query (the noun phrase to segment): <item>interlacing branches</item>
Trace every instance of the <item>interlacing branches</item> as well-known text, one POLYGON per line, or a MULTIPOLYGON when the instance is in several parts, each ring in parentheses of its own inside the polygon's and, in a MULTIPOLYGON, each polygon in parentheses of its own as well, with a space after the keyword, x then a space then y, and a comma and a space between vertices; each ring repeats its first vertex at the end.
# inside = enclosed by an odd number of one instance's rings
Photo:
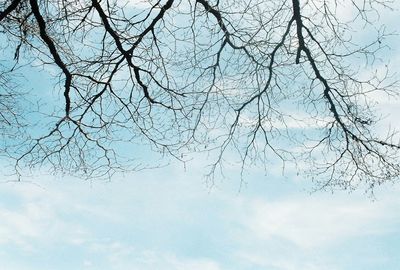
POLYGON ((378 184, 397 179, 400 169, 398 160, 399 146, 394 133, 381 137, 376 128, 379 119, 373 117, 372 94, 394 94, 397 88, 397 80, 384 70, 376 73, 359 71, 361 66, 372 67, 385 47, 386 31, 372 24, 372 17, 391 5, 388 1, 346 1, 294 0, 290 1, 234 0, 225 1, 195 0, 118 1, 108 0, 31 0, 27 1, 0 1, 0 32, 5 43, 14 45, 13 61, 19 66, 33 60, 56 67, 60 75, 58 84, 63 94, 65 104, 52 104, 57 111, 49 117, 54 120, 48 132, 22 143, 15 151, 16 167, 51 165, 52 169, 93 177, 102 176, 129 169, 129 159, 142 155, 135 152, 141 144, 149 145, 153 150, 182 160, 190 152, 206 151, 215 158, 211 165, 211 174, 229 158, 238 157, 242 172, 251 165, 266 165, 277 158, 284 164, 289 161, 296 163, 300 171, 307 172, 323 187, 353 188, 364 182, 371 188, 378 184), (375 37, 363 40, 352 36, 352 27, 373 30, 375 37), (354 16, 344 18, 340 16, 341 9, 354 9, 354 16))
POLYGON ((14 140, 16 136, 23 136, 23 128, 25 124, 24 113, 22 107, 24 105, 25 101, 24 93, 17 92, 18 86, 12 73, 3 66, 0 66, 0 139, 1 137, 0 154, 2 157, 5 152, 7 152, 8 145, 16 142, 14 140))

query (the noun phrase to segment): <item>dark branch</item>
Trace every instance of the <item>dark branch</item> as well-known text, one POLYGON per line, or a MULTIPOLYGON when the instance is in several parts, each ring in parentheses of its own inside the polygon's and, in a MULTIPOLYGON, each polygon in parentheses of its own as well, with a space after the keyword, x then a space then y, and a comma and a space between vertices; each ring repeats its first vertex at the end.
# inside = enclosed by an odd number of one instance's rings
POLYGON ((13 0, 9 6, 3 11, 0 11, 0 22, 5 18, 14 10, 15 10, 21 1, 22 0, 13 0))
POLYGON ((66 118, 69 118, 69 115, 71 107, 71 103, 69 95, 71 87, 72 80, 72 76, 70 72, 65 64, 62 60, 51 37, 47 34, 46 29, 46 23, 42 16, 38 5, 37 0, 30 0, 31 9, 37 21, 40 32, 40 36, 47 46, 50 52, 53 57, 55 64, 61 69, 65 76, 64 92, 65 102, 65 108, 66 118))

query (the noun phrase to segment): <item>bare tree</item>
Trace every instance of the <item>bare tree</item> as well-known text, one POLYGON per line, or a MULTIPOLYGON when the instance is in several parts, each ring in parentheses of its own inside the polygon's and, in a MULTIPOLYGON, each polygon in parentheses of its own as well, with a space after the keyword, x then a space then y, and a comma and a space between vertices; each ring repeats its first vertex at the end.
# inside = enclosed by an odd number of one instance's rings
POLYGON ((290 161, 308 168, 309 175, 323 187, 353 188, 364 182, 369 187, 397 179, 399 172, 399 145, 393 133, 380 137, 376 128, 380 118, 374 115, 372 94, 396 94, 397 82, 383 67, 377 72, 369 72, 385 48, 385 38, 390 34, 376 24, 380 14, 391 10, 389 1, 383 0, 310 0, 274 1, 252 0, 158 0, 150 1, 128 0, 8 0, 0 2, 0 27, 2 43, 13 49, 16 66, 21 62, 40 61, 44 67, 55 67, 59 70, 58 85, 64 100, 63 104, 52 104, 58 109, 49 119, 55 119, 48 131, 23 143, 15 151, 16 167, 51 165, 53 169, 95 177, 107 175, 129 168, 129 158, 138 154, 122 154, 127 144, 147 143, 156 151, 181 159, 188 152, 207 151, 212 153, 211 174, 224 163, 227 153, 237 155, 244 169, 253 164, 264 164, 277 157, 284 162, 290 161), (354 29, 368 29, 368 38, 357 38, 354 29), (339 14, 345 9, 355 10, 352 16, 345 18, 339 14))

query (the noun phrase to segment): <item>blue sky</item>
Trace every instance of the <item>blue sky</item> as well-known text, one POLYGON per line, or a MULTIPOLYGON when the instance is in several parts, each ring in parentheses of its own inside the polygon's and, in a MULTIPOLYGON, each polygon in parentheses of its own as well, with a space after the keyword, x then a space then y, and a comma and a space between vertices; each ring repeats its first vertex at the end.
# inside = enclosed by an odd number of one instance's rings
MULTIPOLYGON (((241 186, 236 171, 228 171, 224 179, 217 177, 213 186, 203 178, 205 162, 201 159, 192 161, 186 169, 178 162, 164 168, 117 175, 109 181, 87 181, 66 176, 54 176, 37 173, 27 182, 7 182, 5 178, 0 184, 0 269, 13 270, 60 269, 133 270, 248 270, 364 270, 375 269, 400 270, 400 185, 388 184, 377 189, 375 201, 361 191, 332 193, 326 192, 310 193, 313 186, 288 171, 283 176, 280 167, 272 168, 266 176, 262 170, 247 172, 245 184, 241 186)), ((387 116, 382 125, 398 126, 399 105, 398 101, 375 97, 379 101, 382 114, 387 116)), ((30 84, 35 89, 40 89, 39 95, 46 93, 50 99, 56 99, 58 93, 44 90, 51 87, 38 78, 30 84)), ((400 53, 395 41, 390 57, 397 67, 400 53)), ((399 17, 393 13, 385 18, 389 24, 399 17)))

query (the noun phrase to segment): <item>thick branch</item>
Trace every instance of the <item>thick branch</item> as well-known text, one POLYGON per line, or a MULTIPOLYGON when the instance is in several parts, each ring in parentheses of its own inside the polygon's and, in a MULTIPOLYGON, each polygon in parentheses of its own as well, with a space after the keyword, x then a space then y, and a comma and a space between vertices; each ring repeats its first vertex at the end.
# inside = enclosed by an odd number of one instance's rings
POLYGON ((131 54, 140 43, 145 36, 150 32, 154 30, 154 28, 158 21, 162 19, 163 18, 166 11, 171 8, 174 1, 175 0, 168 0, 165 5, 161 7, 161 10, 158 15, 154 18, 150 25, 140 34, 138 38, 133 45, 129 51, 131 54))
POLYGON ((120 38, 118 34, 112 27, 106 14, 100 4, 98 0, 92 0, 92 4, 98 13, 101 19, 105 29, 111 36, 116 44, 117 48, 127 61, 129 66, 133 68, 135 77, 138 83, 142 89, 145 97, 149 102, 155 104, 165 105, 160 102, 155 101, 150 95, 148 90, 148 86, 142 81, 140 74, 141 69, 132 62, 132 55, 133 51, 139 44, 147 33, 154 30, 156 23, 161 19, 162 19, 166 11, 171 7, 174 0, 170 0, 162 7, 160 12, 154 19, 151 23, 139 36, 139 37, 134 44, 128 51, 124 49, 120 38))
POLYGON ((297 50, 296 59, 296 64, 299 64, 300 60, 301 52, 304 48, 305 46, 304 39, 302 34, 302 30, 303 26, 301 16, 300 9, 300 5, 299 0, 293 0, 293 18, 295 19, 296 23, 296 27, 299 45, 297 50))
MULTIPOLYGON (((310 64, 315 75, 316 79, 320 81, 324 87, 323 95, 329 104, 329 108, 332 113, 335 120, 343 131, 345 135, 346 143, 348 146, 350 138, 356 142, 361 143, 368 151, 372 151, 366 142, 373 142, 378 143, 383 146, 387 146, 393 148, 400 148, 400 146, 391 143, 375 140, 367 141, 360 137, 355 134, 344 122, 339 114, 337 107, 335 104, 331 86, 329 84, 326 78, 322 75, 310 50, 306 45, 302 31, 305 27, 303 24, 301 15, 300 10, 300 5, 299 0, 292 0, 293 6, 293 17, 296 22, 297 28, 297 35, 299 43, 297 51, 296 60, 297 65, 299 62, 301 51, 305 53, 307 59, 310 64)), ((312 39, 316 42, 315 38, 311 35, 310 31, 306 28, 312 39)))
POLYGON ((58 52, 54 43, 51 38, 46 31, 46 23, 43 18, 40 12, 37 0, 30 0, 30 4, 34 15, 38 24, 40 32, 40 36, 46 44, 49 49, 51 54, 53 57, 54 61, 59 67, 65 75, 65 86, 64 95, 66 104, 65 105, 65 110, 67 119, 69 116, 71 103, 69 95, 72 81, 72 76, 70 72, 61 58, 58 52))
POLYGON ((130 65, 131 63, 131 57, 129 53, 123 48, 122 43, 118 35, 111 26, 108 20, 108 18, 101 6, 99 2, 96 0, 92 0, 92 4, 93 6, 96 10, 99 15, 106 30, 111 36, 114 40, 118 49, 124 56, 128 62, 130 65))
POLYGON ((18 5, 21 1, 22 0, 13 0, 9 6, 3 11, 0 12, 0 22, 9 15, 12 11, 16 9, 18 5))
MULTIPOLYGON (((292 0, 293 6, 293 17, 296 22, 297 30, 297 35, 299 44, 298 46, 296 58, 296 63, 299 63, 301 51, 304 51, 309 62, 310 63, 316 77, 324 86, 324 96, 327 100, 329 104, 331 112, 333 113, 335 119, 346 133, 351 133, 342 121, 337 111, 334 103, 331 96, 331 90, 329 85, 327 81, 321 74, 311 53, 309 49, 305 44, 304 37, 302 32, 303 24, 300 11, 300 5, 299 0, 292 0)), ((347 140, 347 135, 346 138, 347 140)))

